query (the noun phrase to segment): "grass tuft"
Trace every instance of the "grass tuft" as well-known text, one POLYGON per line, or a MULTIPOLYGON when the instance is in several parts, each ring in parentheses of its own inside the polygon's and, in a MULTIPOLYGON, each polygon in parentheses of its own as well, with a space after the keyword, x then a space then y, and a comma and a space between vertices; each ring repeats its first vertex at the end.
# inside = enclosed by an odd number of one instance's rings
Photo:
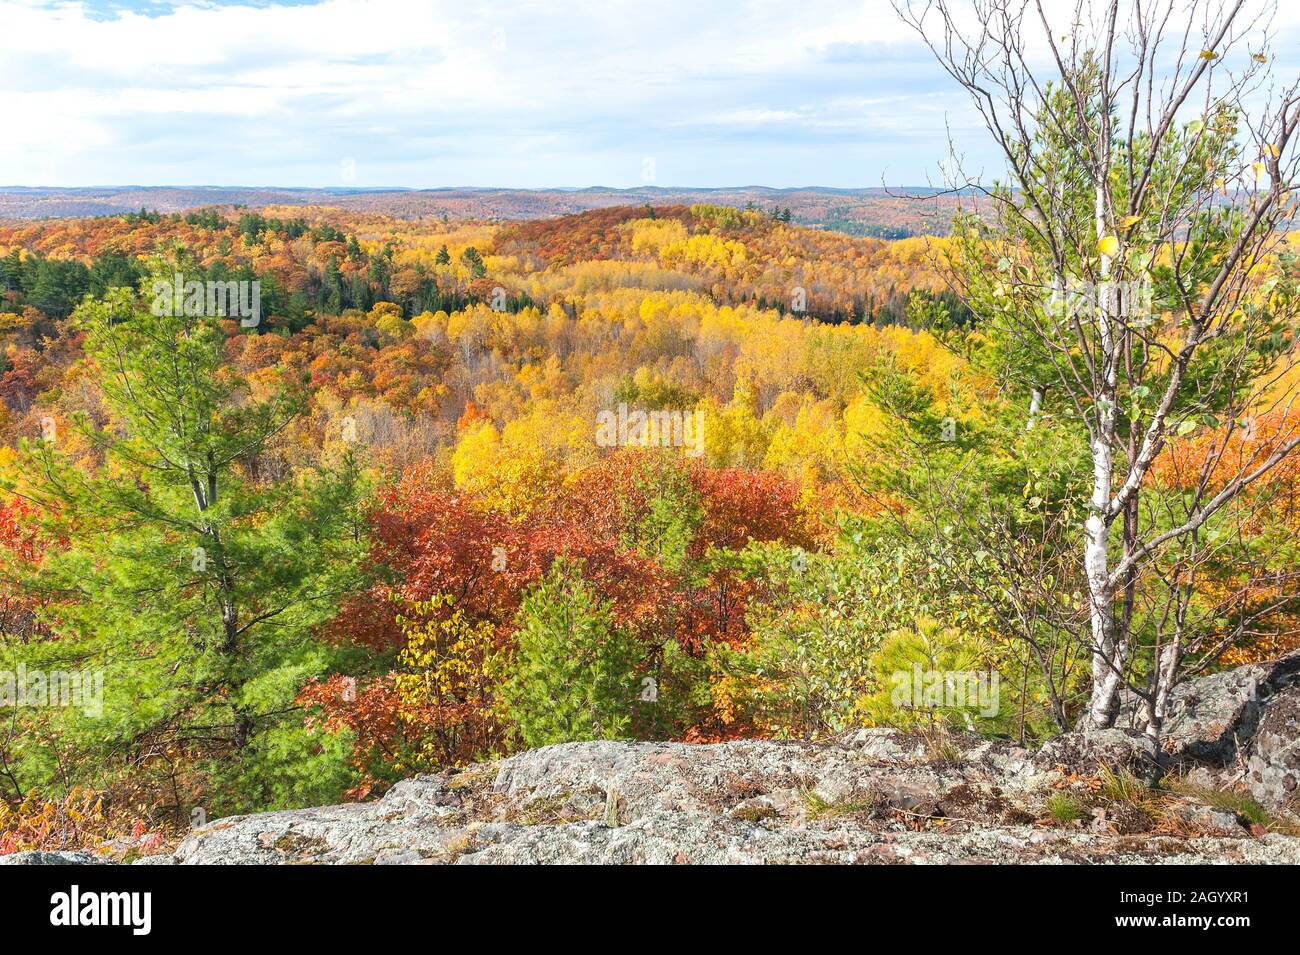
POLYGON ((1259 826, 1269 831, 1289 835, 1300 835, 1300 824, 1285 816, 1272 812, 1247 793, 1237 790, 1216 788, 1192 784, 1182 780, 1169 780, 1171 791, 1194 798, 1208 806, 1233 813, 1249 827, 1259 826))
POLYGON ((1110 802, 1124 804, 1143 809, 1148 808, 1152 797, 1152 791, 1146 783, 1127 769, 1122 769, 1117 772, 1103 766, 1100 771, 1101 785, 1101 794, 1110 802))
POLYGON ((870 812, 876 807, 873 801, 847 800, 831 802, 824 799, 812 790, 808 790, 803 793, 807 817, 810 821, 822 818, 831 818, 870 812))
POLYGON ((1056 824, 1065 826, 1084 817, 1084 809, 1078 800, 1066 793, 1057 792, 1050 797, 1047 803, 1047 810, 1048 814, 1056 824))

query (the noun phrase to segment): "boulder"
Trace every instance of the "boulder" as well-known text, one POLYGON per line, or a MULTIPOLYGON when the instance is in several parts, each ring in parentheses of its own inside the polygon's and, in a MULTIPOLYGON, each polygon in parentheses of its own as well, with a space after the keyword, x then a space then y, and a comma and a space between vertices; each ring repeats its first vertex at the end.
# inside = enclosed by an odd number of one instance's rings
POLYGON ((1076 774, 1095 775, 1104 768, 1114 772, 1127 771, 1140 778, 1147 778, 1157 766, 1157 755, 1154 743, 1149 738, 1134 730, 1113 728, 1111 729, 1066 733, 1048 740, 1033 757, 1033 765, 1042 770, 1062 769, 1076 774))
MULTIPOLYGON (((1229 763, 1233 761, 1249 742, 1262 716, 1278 696, 1300 684, 1300 653, 1292 653, 1272 663, 1248 665, 1186 681, 1171 693, 1163 729, 1164 752, 1176 761, 1229 763)), ((1123 701, 1116 727, 1139 731, 1137 700, 1129 694, 1123 701)))
MULTIPOLYGON (((1173 691, 1165 723, 1162 759, 1169 771, 1184 774, 1200 785, 1226 789, 1243 788, 1265 806, 1285 809, 1300 807, 1300 653, 1295 652, 1272 663, 1249 665, 1185 682, 1173 691)), ((1119 724, 1129 728, 1137 722, 1137 707, 1130 697, 1122 707, 1119 724)))
POLYGON ((1278 690, 1269 701, 1242 752, 1244 764, 1240 769, 1222 774, 1226 776, 1239 776, 1254 797, 1266 805, 1300 807, 1300 689, 1300 685, 1291 685, 1278 690))

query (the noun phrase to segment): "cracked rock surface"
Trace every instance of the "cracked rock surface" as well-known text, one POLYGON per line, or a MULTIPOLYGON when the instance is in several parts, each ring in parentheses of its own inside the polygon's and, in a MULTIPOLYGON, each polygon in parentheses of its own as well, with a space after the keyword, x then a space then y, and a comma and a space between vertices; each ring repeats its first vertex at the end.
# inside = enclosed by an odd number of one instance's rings
POLYGON ((525 752, 493 764, 407 780, 375 803, 281 812, 219 820, 185 838, 173 855, 156 862, 194 863, 526 864, 549 863, 889 863, 1300 862, 1300 838, 1271 833, 1258 839, 1232 814, 1189 800, 1174 800, 1162 827, 1133 806, 1101 806, 1079 823, 1061 827, 1045 815, 1045 803, 1056 792, 1066 791, 1077 772, 1125 761, 1135 766, 1148 757, 1141 740, 1119 731, 1093 738, 1070 736, 1036 755, 1005 742, 962 736, 946 740, 940 751, 923 736, 890 730, 863 730, 835 743, 815 744, 748 741, 706 745, 606 742, 571 743, 525 752))

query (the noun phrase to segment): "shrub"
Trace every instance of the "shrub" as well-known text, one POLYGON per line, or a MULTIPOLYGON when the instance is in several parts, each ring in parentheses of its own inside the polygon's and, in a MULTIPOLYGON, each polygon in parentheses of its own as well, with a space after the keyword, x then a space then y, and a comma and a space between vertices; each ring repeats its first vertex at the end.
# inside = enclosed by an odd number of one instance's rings
POLYGON ((18 805, 13 806, 0 802, 0 855, 30 850, 73 850, 96 844, 105 839, 107 826, 101 795, 88 790, 73 789, 63 799, 52 801, 30 794, 18 805))

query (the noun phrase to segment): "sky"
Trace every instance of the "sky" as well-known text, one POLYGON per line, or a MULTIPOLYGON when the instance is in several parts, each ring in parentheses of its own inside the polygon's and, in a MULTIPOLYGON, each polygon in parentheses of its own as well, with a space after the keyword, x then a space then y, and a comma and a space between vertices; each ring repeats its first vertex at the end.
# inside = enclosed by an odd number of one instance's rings
MULTIPOLYGON (((997 167, 991 144, 961 92, 884 0, 545 0, 423 0, 321 0, 317 2, 60 2, 0 0, 0 114, 5 118, 0 154, 0 186, 213 185, 376 188, 641 186, 716 187, 743 185, 861 187, 939 183, 950 136, 976 172, 997 167)), ((1291 65, 1300 61, 1300 10, 1285 15, 1280 40, 1291 65)))

